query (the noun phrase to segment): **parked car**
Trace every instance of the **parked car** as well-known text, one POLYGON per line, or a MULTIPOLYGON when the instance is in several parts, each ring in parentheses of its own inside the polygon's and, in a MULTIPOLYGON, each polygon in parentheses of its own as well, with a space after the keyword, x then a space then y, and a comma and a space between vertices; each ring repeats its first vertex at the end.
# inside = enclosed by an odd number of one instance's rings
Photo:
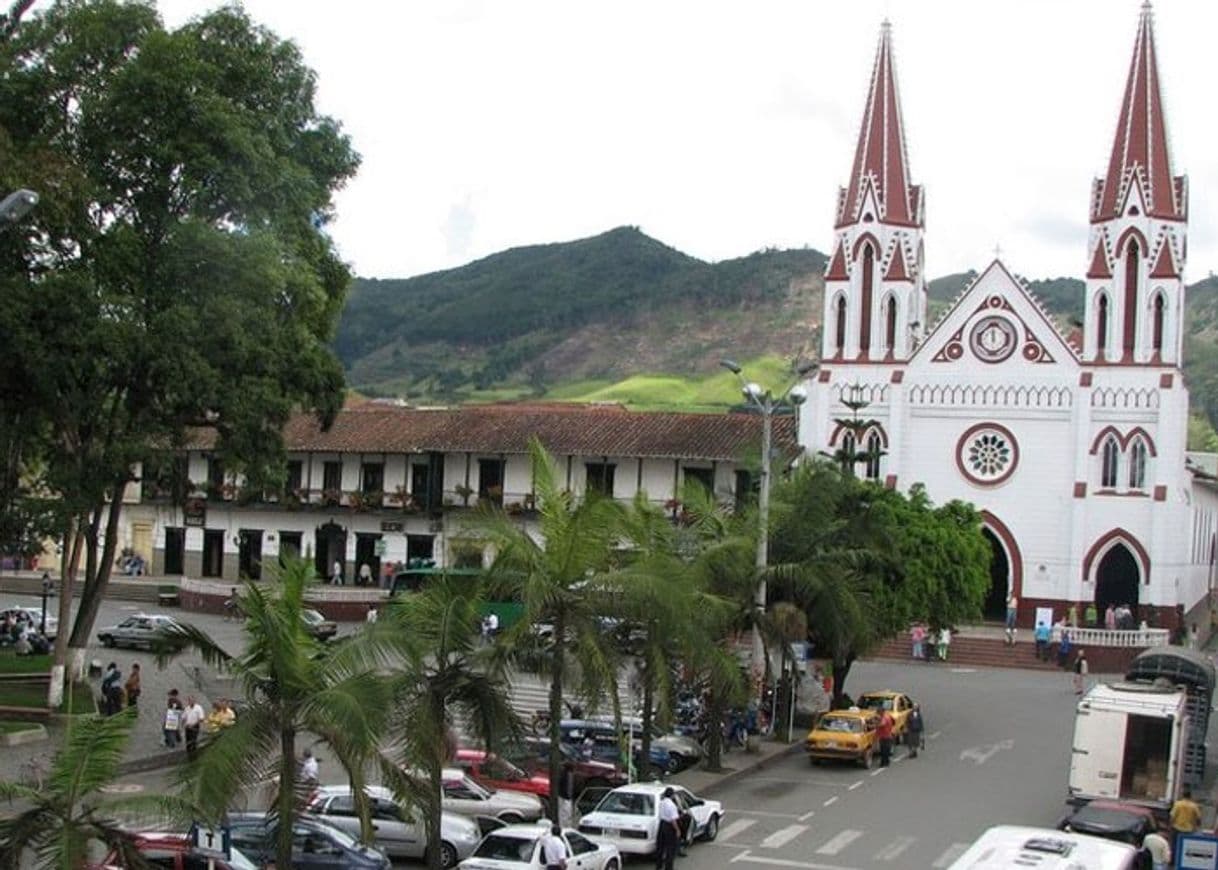
POLYGON ((857 700, 856 705, 861 709, 871 709, 880 714, 886 711, 890 713, 894 721, 894 735, 898 736, 904 733, 911 712, 915 702, 907 695, 898 692, 886 690, 863 693, 857 700))
POLYGON ((1131 844, 1140 847, 1143 837, 1158 827, 1153 809, 1148 807, 1119 801, 1094 800, 1076 809, 1059 824, 1059 830, 1088 834, 1131 844))
POLYGON ((845 760, 857 762, 866 768, 870 768, 873 756, 878 749, 876 730, 879 724, 879 715, 870 709, 833 710, 822 715, 805 738, 805 751, 813 764, 826 760, 845 760))
MULTIPOLYGON (((585 757, 575 745, 560 741, 559 750, 564 764, 570 764, 574 773, 576 794, 588 787, 610 788, 625 784, 629 781, 629 775, 618 766, 606 761, 585 757)), ((548 769, 550 740, 545 737, 524 737, 517 742, 501 747, 501 755, 527 772, 540 772, 546 776, 548 769)))
MULTIPOLYGON (((365 791, 369 798, 375 845, 392 858, 423 859, 427 852, 427 833, 422 817, 412 818, 403 811, 388 789, 382 786, 367 786, 365 791)), ((360 835, 360 824, 350 786, 319 786, 308 805, 308 812, 355 837, 360 835)), ((478 823, 469 818, 449 812, 441 812, 440 862, 443 868, 455 867, 460 860, 470 855, 482 836, 478 823)))
POLYGON ((480 784, 493 789, 504 789, 535 794, 546 799, 551 793, 549 775, 538 772, 531 774, 501 757, 476 749, 458 749, 453 763, 467 772, 470 777, 480 784))
MULTIPOLYGON (((668 752, 667 770, 671 773, 686 769, 700 762, 704 753, 703 748, 697 740, 687 735, 663 731, 653 725, 651 735, 653 748, 657 747, 668 752)), ((641 745, 642 725, 642 717, 623 717, 622 721, 623 727, 631 729, 632 741, 641 745)), ((591 719, 613 727, 613 719, 609 717, 598 716, 591 719)))
MULTIPOLYGON (((192 854, 189 835, 183 834, 172 834, 141 832, 133 835, 136 851, 155 867, 163 867, 167 870, 198 870, 207 866, 206 859, 201 860, 192 854)), ((238 849, 233 848, 227 861, 216 858, 214 870, 258 870, 257 866, 238 849)), ((124 861, 117 851, 112 850, 102 863, 91 865, 92 870, 121 870, 124 861)))
POLYGON ((489 789, 475 781, 459 768, 446 768, 442 774, 442 808, 446 811, 470 817, 491 816, 508 823, 533 822, 543 815, 543 805, 537 795, 513 791, 489 789))
MULTIPOLYGON (((612 722, 582 719, 565 719, 560 724, 560 734, 563 741, 576 747, 588 757, 620 766, 624 765, 623 754, 618 734, 612 722)), ((641 746, 635 734, 631 742, 633 762, 642 775, 663 775, 671 769, 672 761, 669 751, 653 743, 650 750, 648 763, 644 764, 641 755, 641 746)))
POLYGON ((338 630, 337 623, 328 619, 318 611, 313 609, 302 609, 301 616, 307 632, 319 641, 326 641, 335 636, 338 630))
MULTIPOLYGON (((35 631, 41 627, 43 613, 41 607, 13 606, 0 612, 0 625, 10 618, 18 624, 29 624, 35 631)), ((57 619, 49 610, 46 615, 46 630, 45 635, 48 640, 54 640, 57 636, 58 623, 57 619)))
MULTIPOLYGON (((293 841, 292 864, 296 870, 332 870, 339 867, 357 870, 388 870, 390 862, 387 856, 378 849, 362 845, 347 833, 315 818, 301 816, 293 822, 293 841)), ((225 822, 230 831, 231 844, 260 866, 274 860, 276 850, 277 818, 259 813, 230 813, 225 822)))
MULTIPOLYGON (((549 822, 539 824, 507 826, 487 835, 477 847, 473 856, 459 864, 461 870, 537 870, 546 866, 541 853, 541 841, 548 831, 549 822)), ((621 858, 618 849, 611 844, 593 841, 572 829, 563 829, 562 838, 567 848, 566 870, 620 870, 621 858)))
MULTIPOLYGON (((671 786, 660 783, 636 783, 614 789, 603 797, 594 810, 580 819, 579 832, 603 842, 613 843, 621 853, 651 855, 656 851, 659 822, 659 803, 665 789, 671 786)), ((678 810, 689 814, 691 822, 686 833, 686 843, 701 839, 713 841, 717 836, 725 812, 720 802, 700 798, 681 786, 672 786, 678 810)))
POLYGON ((172 616, 139 613, 128 617, 116 625, 99 630, 97 638, 105 647, 119 647, 119 646, 152 648, 165 636, 167 631, 180 629, 179 623, 172 616))

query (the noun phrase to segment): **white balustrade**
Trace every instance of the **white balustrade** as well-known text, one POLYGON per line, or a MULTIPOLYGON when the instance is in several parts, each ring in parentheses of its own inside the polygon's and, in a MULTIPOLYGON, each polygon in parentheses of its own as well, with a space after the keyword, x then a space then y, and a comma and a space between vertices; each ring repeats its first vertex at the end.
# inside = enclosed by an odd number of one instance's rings
POLYGON ((1158 628, 1134 629, 1079 628, 1053 626, 1051 640, 1055 643, 1060 642, 1062 631, 1068 631, 1072 645, 1076 647, 1107 647, 1136 648, 1166 645, 1170 642, 1170 630, 1158 628))

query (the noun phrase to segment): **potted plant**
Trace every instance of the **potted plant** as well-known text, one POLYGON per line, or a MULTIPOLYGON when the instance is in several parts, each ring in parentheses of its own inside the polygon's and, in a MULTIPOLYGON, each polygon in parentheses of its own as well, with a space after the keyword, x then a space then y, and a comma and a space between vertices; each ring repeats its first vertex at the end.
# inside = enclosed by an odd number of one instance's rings
POLYGON ((328 506, 339 506, 342 502, 342 492, 337 489, 323 489, 321 498, 322 504, 328 506))
POLYGON ((383 507, 385 494, 382 490, 371 490, 369 491, 360 493, 362 503, 365 509, 378 509, 383 507))

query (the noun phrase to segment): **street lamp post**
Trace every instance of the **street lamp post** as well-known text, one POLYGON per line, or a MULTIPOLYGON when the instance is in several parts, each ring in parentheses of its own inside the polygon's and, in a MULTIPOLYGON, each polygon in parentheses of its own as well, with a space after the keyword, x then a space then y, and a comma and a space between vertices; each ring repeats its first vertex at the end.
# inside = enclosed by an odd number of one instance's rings
POLYGON ((39 198, 38 193, 27 189, 21 189, 10 194, 0 201, 0 229, 16 223, 38 204, 39 198))
MULTIPOLYGON (((755 561, 758 577, 754 601, 758 617, 765 612, 767 601, 767 586, 765 575, 768 559, 768 536, 772 441, 772 419, 774 411, 786 401, 797 407, 806 401, 808 393, 799 381, 818 366, 814 361, 795 368, 798 379, 777 397, 756 383, 744 380, 741 366, 729 359, 723 359, 719 364, 735 374, 742 384, 742 393, 748 401, 762 415, 762 449, 760 469, 758 519, 758 537, 755 561)), ((763 674, 765 650, 759 625, 754 619, 751 667, 755 673, 760 665, 763 674)))
POLYGON ((52 588, 52 583, 51 578, 48 572, 44 572, 41 579, 41 617, 40 632, 45 638, 46 632, 47 606, 47 600, 52 588))

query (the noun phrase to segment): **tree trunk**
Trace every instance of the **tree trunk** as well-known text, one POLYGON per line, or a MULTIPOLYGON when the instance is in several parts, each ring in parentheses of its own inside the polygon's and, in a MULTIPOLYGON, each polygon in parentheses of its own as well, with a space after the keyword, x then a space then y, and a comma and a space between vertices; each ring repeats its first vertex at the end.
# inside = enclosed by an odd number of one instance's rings
POLYGON ((117 533, 122 504, 122 493, 127 481, 123 480, 117 482, 108 506, 102 506, 97 509, 85 535, 86 547, 86 567, 84 584, 81 588, 80 604, 69 641, 69 661, 82 670, 78 673, 69 668, 69 679, 76 679, 83 669, 87 648, 101 601, 107 589, 117 546, 117 533), (103 509, 107 516, 100 561, 97 554, 98 530, 103 509))
POLYGON ((833 697, 833 707, 840 707, 844 693, 844 686, 854 659, 852 655, 847 654, 841 657, 835 655, 833 661, 834 692, 833 697))
POLYGON ((651 764, 651 748, 652 744, 651 727, 653 715, 655 688, 655 672, 650 657, 645 655, 643 659, 642 683, 643 693, 642 704, 641 741, 640 754, 641 762, 647 769, 640 779, 649 779, 651 764))
POLYGON ((60 568, 60 585, 57 611, 59 628, 53 650, 53 662, 51 670, 47 704, 50 709, 57 709, 63 702, 66 666, 68 661, 68 628, 71 623, 71 611, 72 595, 82 541, 74 519, 69 519, 64 527, 60 568))
MULTIPOLYGON (((425 860, 429 870, 441 870, 442 814, 442 798, 441 794, 444 760, 440 758, 438 753, 446 753, 442 745, 437 748, 437 753, 429 753, 427 760, 429 783, 424 819, 426 830, 426 846, 425 860)), ((433 705, 432 717, 439 717, 432 720, 443 729, 445 721, 445 712, 443 704, 433 705)))
POLYGON ((281 753, 278 798, 278 823, 275 850, 277 867, 286 868, 292 867, 292 830, 296 812, 296 783, 295 730, 290 728, 281 729, 281 753))
POLYGON ((548 804, 549 817, 556 822, 560 818, 559 809, 559 789, 555 786, 561 781, 562 765, 560 721, 562 717, 563 673, 565 661, 565 613, 559 612, 556 616, 554 624, 554 652, 550 663, 549 716, 550 721, 548 728, 550 744, 549 748, 548 771, 551 786, 548 804))
POLYGON ((719 693, 712 689, 708 694, 705 713, 707 734, 707 756, 706 769, 713 772, 721 771, 722 751, 722 723, 725 712, 724 706, 719 693))

